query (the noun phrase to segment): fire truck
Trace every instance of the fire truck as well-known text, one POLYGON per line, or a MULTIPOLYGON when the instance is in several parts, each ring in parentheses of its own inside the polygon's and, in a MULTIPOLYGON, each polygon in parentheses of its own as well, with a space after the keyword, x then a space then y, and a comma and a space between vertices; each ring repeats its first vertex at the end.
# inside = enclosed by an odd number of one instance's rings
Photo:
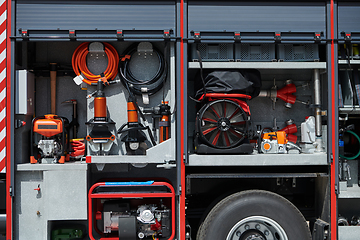
POLYGON ((360 2, 351 0, 239 1, 166 0, 148 1, 103 0, 1 0, 0 8, 0 239, 13 240, 49 239, 54 240, 87 239, 228 240, 356 240, 360 233, 360 184, 359 180, 360 130, 358 123, 360 114, 360 2))

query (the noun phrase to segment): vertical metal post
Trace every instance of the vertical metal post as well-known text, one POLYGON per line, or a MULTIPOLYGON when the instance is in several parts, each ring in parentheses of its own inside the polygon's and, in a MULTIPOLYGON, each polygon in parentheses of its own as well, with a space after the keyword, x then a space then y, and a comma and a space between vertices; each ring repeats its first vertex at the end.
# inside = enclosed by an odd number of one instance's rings
POLYGON ((330 164, 330 204, 330 239, 334 240, 338 239, 337 219, 338 215, 337 206, 338 182, 339 181, 338 174, 338 105, 338 65, 338 52, 336 38, 338 38, 337 19, 337 2, 333 0, 329 0, 327 4, 327 38, 332 40, 327 45, 327 61, 328 83, 328 160, 330 164))
POLYGON ((323 152, 324 150, 322 138, 322 127, 321 110, 320 105, 321 107, 321 90, 320 73, 319 69, 314 69, 314 103, 316 107, 315 108, 315 123, 316 141, 315 139, 316 145, 316 152, 323 152))

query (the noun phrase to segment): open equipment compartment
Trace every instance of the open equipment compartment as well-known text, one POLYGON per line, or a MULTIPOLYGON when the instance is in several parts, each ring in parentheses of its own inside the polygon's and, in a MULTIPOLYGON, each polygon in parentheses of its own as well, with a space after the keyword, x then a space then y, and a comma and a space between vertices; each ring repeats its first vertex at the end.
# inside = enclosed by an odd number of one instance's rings
POLYGON ((102 182, 94 184, 90 189, 88 194, 89 236, 93 240, 95 235, 101 235, 100 239, 110 239, 133 238, 136 236, 140 238, 156 237, 158 239, 174 239, 175 233, 175 194, 174 189, 169 183, 161 182, 148 181, 144 182, 102 182), (97 222, 101 222, 100 226, 97 222))
POLYGON ((342 1, 337 4, 338 13, 337 24, 337 33, 339 41, 337 45, 337 51, 338 87, 339 92, 338 109, 339 135, 338 133, 339 143, 338 174, 339 172, 338 183, 339 189, 337 197, 338 205, 338 216, 337 220, 339 235, 338 239, 345 240, 353 239, 357 237, 360 230, 358 222, 360 211, 357 203, 360 199, 359 178, 359 163, 360 143, 359 136, 360 132, 358 127, 359 117, 359 77, 358 72, 360 67, 359 54, 360 29, 357 23, 359 18, 356 13, 360 8, 359 2, 342 1))
MULTIPOLYGON (((186 108, 186 150, 187 155, 185 167, 187 208, 186 215, 191 231, 191 236, 199 240, 213 238, 224 239, 243 238, 254 236, 265 239, 269 236, 281 239, 291 238, 308 239, 312 230, 314 239, 322 239, 320 235, 329 230, 330 218, 330 189, 328 143, 328 118, 326 114, 332 103, 328 101, 328 90, 330 78, 327 62, 331 59, 328 50, 326 17, 327 11, 325 1, 296 1, 292 2, 278 1, 263 2, 257 1, 195 1, 189 0, 187 4, 187 39, 186 48, 187 70, 185 77, 187 97, 184 101, 186 108), (287 211, 285 221, 271 214, 277 208, 272 199, 273 194, 287 199, 299 210, 297 215, 287 211), (298 222, 297 227, 302 228, 298 234, 286 229, 287 221, 296 222, 300 219, 310 224, 305 226, 298 222), (260 87, 256 76, 254 71, 258 71, 261 78, 260 87), (249 50, 239 48, 243 43, 250 46, 249 50), (254 87, 238 88, 240 84, 254 87), (251 202, 257 204, 256 209, 251 207, 251 202), (273 229, 266 229, 267 224, 272 225, 273 229), (306 20, 311 20, 312 25, 306 24, 306 20), (248 150, 244 150, 248 145, 252 147, 248 150), (247 97, 257 91, 253 96, 247 97)), ((288 205, 282 201, 281 206, 288 205)))
MULTIPOLYGON (((114 80, 108 80, 111 84, 99 90, 94 85, 96 81, 91 83, 92 85, 82 84, 78 87, 72 80, 73 72, 71 66, 71 58, 74 52, 80 44, 72 42, 21 42, 16 45, 29 53, 28 58, 22 60, 28 74, 29 70, 35 74, 34 80, 30 81, 25 77, 25 85, 19 85, 19 89, 29 87, 36 86, 36 94, 34 102, 35 116, 43 116, 50 113, 50 102, 56 101, 56 114, 68 119, 67 125, 76 126, 76 130, 70 129, 66 135, 72 138, 82 138, 89 142, 88 146, 93 145, 93 140, 90 136, 94 124, 98 122, 93 138, 97 138, 100 134, 107 135, 106 130, 98 126, 108 125, 112 132, 112 137, 110 141, 115 143, 113 147, 104 152, 88 147, 87 152, 89 162, 111 163, 130 162, 145 162, 164 163, 175 159, 175 123, 174 116, 175 102, 174 43, 146 42, 123 43, 115 42, 105 44, 114 45, 114 50, 121 55, 130 47, 132 51, 132 57, 138 59, 132 60, 126 59, 128 65, 132 68, 133 75, 151 79, 155 75, 159 75, 161 84, 156 91, 148 93, 149 104, 145 104, 142 98, 133 94, 134 98, 132 102, 138 102, 139 110, 132 103, 127 112, 126 106, 130 97, 127 90, 121 82, 117 66, 114 80), (121 126, 131 120, 135 126, 135 132, 142 136, 142 142, 146 141, 149 147, 139 154, 125 149, 124 133, 117 133, 121 126), (56 89, 57 97, 50 101, 50 95, 49 67, 49 63, 57 62, 57 80, 56 89), (146 44, 150 48, 138 51, 144 51, 143 55, 144 59, 136 52, 138 44, 146 44), (133 110, 137 112, 134 117, 126 113, 133 110), (140 119, 139 109, 145 117, 140 119), (105 157, 97 157, 100 155, 109 155, 105 157), (76 107, 76 117, 73 111, 76 107), (148 57, 146 51, 150 51, 148 57), (144 76, 144 72, 149 74, 144 76), (153 45, 156 51, 152 49, 153 45)), ((103 51, 94 49, 95 53, 90 51, 87 61, 89 70, 99 74, 107 68, 107 59, 103 51)), ((18 106, 29 99, 19 99, 18 106)), ((124 132, 130 133, 131 129, 127 127, 124 132)), ((92 42, 101 46, 103 42, 92 42)), ((146 90, 146 83, 141 87, 146 90)), ((26 116, 31 116, 28 112, 26 116)))
MULTIPOLYGON (((175 79, 176 17, 176 1, 46 1, 19 1, 14 4, 14 34, 13 39, 15 71, 18 77, 15 83, 16 92, 15 127, 15 190, 17 207, 14 208, 14 239, 22 239, 26 236, 45 239, 54 239, 70 233, 79 239, 89 239, 87 207, 89 187, 100 179, 107 182, 119 177, 120 172, 130 181, 141 178, 161 179, 169 192, 150 195, 150 199, 158 198, 160 207, 167 206, 161 214, 170 214, 166 220, 168 230, 164 229, 164 239, 174 239, 176 232, 175 222, 176 160, 176 84, 175 79), (109 146, 95 147, 108 142, 113 143, 109 146), (72 175, 63 180, 65 172, 72 175), (31 208, 27 202, 29 198, 33 201, 31 208), (79 228, 70 228, 71 223, 79 228), (58 178, 57 184, 50 183, 58 178), (69 211, 63 210, 70 204, 69 211), (160 198, 165 198, 163 206, 160 198), (32 224, 25 226, 29 220, 32 224)), ((155 210, 150 201, 143 204, 160 216, 160 210, 155 210)), ((146 234, 145 239, 155 237, 158 227, 151 236, 146 234)))
MULTIPOLYGON (((16 152, 16 160, 19 165, 18 169, 26 169, 27 176, 23 178, 19 171, 17 179, 19 185, 17 189, 19 196, 26 194, 22 181, 33 181, 37 171, 49 164, 53 165, 50 173, 60 173, 61 169, 60 165, 64 164, 69 170, 73 167, 87 166, 85 163, 116 164, 132 164, 133 166, 144 167, 148 164, 157 164, 174 167, 172 163, 175 159, 175 117, 174 113, 175 103, 174 43, 170 41, 166 43, 160 41, 151 43, 147 41, 131 42, 117 42, 105 43, 112 46, 120 54, 130 47, 135 49, 134 56, 138 56, 136 47, 143 43, 157 48, 159 52, 154 52, 155 57, 162 56, 162 64, 166 64, 163 84, 158 91, 151 95, 149 104, 144 104, 142 99, 132 99, 139 102, 139 109, 144 112, 145 118, 149 123, 149 131, 139 128, 133 131, 145 132, 144 137, 150 139, 150 133, 155 135, 154 139, 155 145, 148 141, 150 148, 137 155, 138 153, 128 154, 125 148, 125 143, 117 132, 121 125, 128 121, 127 110, 139 111, 135 109, 127 109, 129 94, 117 75, 114 83, 100 89, 103 93, 94 96, 100 100, 107 96, 107 103, 99 103, 106 109, 101 111, 116 123, 111 126, 114 133, 116 144, 106 156, 95 152, 89 147, 86 137, 90 135, 93 129, 84 124, 94 118, 94 100, 85 98, 95 92, 97 87, 84 84, 79 86, 73 82, 74 73, 70 63, 75 49, 82 44, 77 42, 49 41, 19 42, 15 46, 21 51, 24 58, 17 58, 19 68, 26 69, 18 71, 26 77, 18 81, 27 83, 19 86, 19 92, 29 89, 34 89, 28 96, 18 95, 18 106, 23 106, 23 102, 35 101, 28 109, 23 110, 19 109, 16 115, 20 121, 27 122, 23 127, 20 123, 15 142, 19 142, 19 146, 25 146, 16 152), (44 128, 45 124, 51 128, 57 126, 57 117, 50 116, 51 86, 49 76, 50 71, 49 62, 57 62, 56 91, 56 114, 67 120, 61 120, 61 128, 48 134, 43 130, 37 130, 44 128), (80 154, 73 158, 70 151, 61 151, 61 158, 56 155, 57 150, 69 145, 69 138, 81 138, 82 145, 73 151, 74 155, 78 149, 80 154), (36 156, 40 163, 30 164, 30 156, 36 156), (30 148, 36 149, 35 154, 29 155, 30 148), (76 130, 67 128, 73 122, 76 130), (33 139, 34 145, 27 143, 27 139, 33 139), (45 116, 35 119, 31 125, 33 116, 45 116), (48 142, 43 143, 39 136, 48 142), (65 162, 65 155, 70 155, 65 162), (31 169, 36 172, 31 176, 31 169), (36 123, 41 127, 34 128, 36 123), (38 158, 39 152, 43 156, 38 158), (58 141, 58 132, 61 137, 58 141), (85 150, 84 144, 88 145, 85 150), (50 121, 50 126, 46 121, 50 121), (43 153, 47 150, 47 154, 43 153)), ((88 55, 89 69, 94 71, 100 64, 105 70, 104 57, 103 52, 96 52, 93 57, 88 55)), ((158 71, 159 64, 144 68, 144 59, 137 58, 139 62, 134 64, 133 74, 158 71)), ((63 224, 55 217, 47 219, 48 214, 44 214, 38 219, 44 219, 45 224, 51 220, 51 226, 56 227, 63 224)), ((76 189, 79 185, 86 187, 87 179, 65 185, 68 189, 76 189)), ((17 219, 19 228, 23 229, 22 222, 30 217, 30 212, 25 211, 17 219)), ((66 220, 71 221, 82 220, 75 217, 69 213, 66 220)), ((50 239, 51 232, 56 230, 50 228, 43 233, 50 239)), ((82 209, 81 202, 72 203, 78 209, 82 209)), ((144 56, 151 61, 152 50, 147 49, 149 56, 144 56)), ((98 125, 103 125, 109 119, 101 119, 98 125)), ((143 120, 139 117, 131 120, 134 122, 143 120)), ((85 177, 90 172, 84 167, 85 177)), ((95 41, 94 43, 101 46, 102 42, 95 41)), ((56 207, 49 204, 48 208, 56 207)), ((100 129, 100 135, 104 129, 100 129)), ((77 198, 83 198, 79 194, 77 198)), ((175 209, 175 203, 171 205, 175 209)), ((26 199, 22 198, 21 202, 26 199)))
POLYGON ((332 239, 349 240, 357 238, 360 232, 360 183, 359 92, 360 46, 359 4, 357 0, 275 1, 252 0, 161 0, 157 1, 95 0, 7 0, 2 5, 3 68, 2 115, 2 145, 0 163, 0 189, 7 197, 0 200, 0 228, 2 232, 5 214, 9 239, 111 239, 194 239, 198 240, 221 239, 332 239), (74 52, 82 56, 73 61, 74 52), (203 80, 210 84, 202 90, 203 80), (247 86, 238 88, 239 82, 247 86))

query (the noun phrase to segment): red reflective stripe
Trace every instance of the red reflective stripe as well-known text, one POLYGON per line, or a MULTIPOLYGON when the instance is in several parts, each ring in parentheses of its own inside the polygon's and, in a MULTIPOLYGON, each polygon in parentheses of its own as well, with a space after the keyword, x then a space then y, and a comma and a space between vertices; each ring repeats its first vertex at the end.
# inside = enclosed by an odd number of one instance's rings
POLYGON ((0 7, 0 14, 3 14, 6 10, 6 0, 0 7))
POLYGON ((0 164, 0 168, 2 171, 5 167, 5 161, 1 161, 0 164))

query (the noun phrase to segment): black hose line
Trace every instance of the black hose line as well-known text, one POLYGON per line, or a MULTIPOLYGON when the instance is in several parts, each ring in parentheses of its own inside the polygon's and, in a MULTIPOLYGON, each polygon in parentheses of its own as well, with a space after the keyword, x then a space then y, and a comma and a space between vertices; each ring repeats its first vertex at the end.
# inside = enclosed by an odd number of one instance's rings
POLYGON ((153 48, 153 52, 155 53, 158 58, 159 62, 159 67, 155 75, 150 79, 145 80, 136 78, 132 72, 129 66, 130 61, 133 54, 137 52, 137 44, 133 45, 126 49, 123 55, 126 56, 130 56, 130 58, 125 58, 124 61, 120 61, 120 76, 124 85, 128 85, 131 91, 132 92, 137 95, 141 95, 144 93, 148 94, 149 96, 154 94, 162 88, 167 76, 168 69, 168 65, 166 59, 164 59, 164 55, 159 51, 155 48, 153 48), (142 92, 142 88, 147 88, 146 92, 142 92))

